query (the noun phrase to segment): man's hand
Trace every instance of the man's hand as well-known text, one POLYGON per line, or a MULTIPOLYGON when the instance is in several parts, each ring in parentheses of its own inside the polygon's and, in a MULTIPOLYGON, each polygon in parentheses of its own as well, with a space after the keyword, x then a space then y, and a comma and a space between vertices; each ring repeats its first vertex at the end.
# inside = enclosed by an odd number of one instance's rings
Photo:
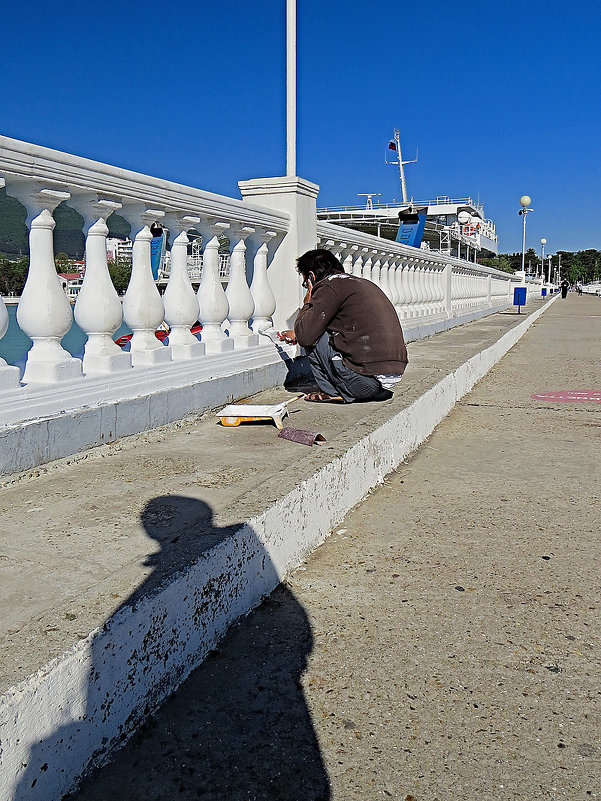
POLYGON ((305 283, 307 290, 307 291, 304 298, 304 303, 308 303, 311 298, 312 291, 313 287, 311 280, 307 278, 305 283))
POLYGON ((296 338, 295 334, 293 330, 286 330, 277 333, 278 338, 282 341, 288 344, 296 344, 296 338))

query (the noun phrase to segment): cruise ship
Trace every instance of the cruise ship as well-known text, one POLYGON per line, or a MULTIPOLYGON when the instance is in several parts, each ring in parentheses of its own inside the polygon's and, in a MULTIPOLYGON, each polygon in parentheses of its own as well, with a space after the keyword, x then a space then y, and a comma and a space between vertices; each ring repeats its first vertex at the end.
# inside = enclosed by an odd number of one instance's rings
POLYGON ((373 201, 374 195, 367 195, 367 203, 359 206, 338 206, 318 209, 318 219, 376 235, 389 239, 403 242, 399 235, 404 227, 422 218, 423 226, 419 243, 412 239, 405 243, 474 261, 481 257, 492 257, 498 255, 498 239, 493 221, 485 217, 483 205, 475 202, 470 198, 454 198, 439 196, 432 200, 395 203, 381 203, 373 201))
POLYGON ((405 162, 402 157, 399 130, 395 129, 393 137, 388 144, 387 152, 392 151, 395 155, 395 160, 391 161, 385 155, 385 163, 398 166, 403 202, 384 203, 373 200, 381 195, 377 193, 364 193, 357 196, 367 197, 364 206, 337 206, 318 209, 318 219, 365 232, 406 244, 474 261, 481 257, 493 257, 498 255, 498 239, 493 221, 485 217, 483 206, 480 202, 474 202, 471 197, 457 198, 439 196, 432 200, 420 201, 408 200, 404 166, 416 162, 417 158, 405 162))

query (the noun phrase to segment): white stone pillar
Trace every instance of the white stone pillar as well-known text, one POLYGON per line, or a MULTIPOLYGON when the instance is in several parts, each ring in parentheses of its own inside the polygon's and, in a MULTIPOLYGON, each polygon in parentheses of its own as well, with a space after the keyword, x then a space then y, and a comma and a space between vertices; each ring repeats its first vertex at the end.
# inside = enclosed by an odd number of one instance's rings
POLYGON ((245 240, 256 230, 248 226, 234 226, 231 230, 230 240, 231 254, 231 260, 230 275, 226 291, 229 308, 228 317, 230 338, 234 339, 234 347, 238 349, 245 349, 259 345, 259 335, 249 329, 249 322, 254 312, 254 300, 248 285, 246 270, 246 247, 245 240))
POLYGON ((268 277, 268 244, 277 234, 273 231, 265 231, 256 233, 255 237, 260 243, 253 260, 253 276, 250 289, 254 304, 254 310, 251 328, 255 333, 273 326, 273 316, 276 309, 276 299, 271 289, 268 277))
POLYGON ((55 225, 52 213, 61 202, 70 198, 69 192, 32 186, 29 182, 9 182, 7 192, 18 199, 27 209, 27 224, 30 229, 30 262, 27 278, 17 312, 17 320, 20 327, 34 342, 28 353, 23 382, 27 384, 50 384, 82 377, 82 363, 61 347, 61 340, 71 327, 73 318, 70 304, 63 289, 55 268, 53 253, 53 232, 55 225))
POLYGON ((169 280, 163 298, 165 313, 165 320, 170 327, 169 340, 173 360, 187 360, 202 356, 205 352, 205 347, 189 329, 199 318, 199 306, 197 297, 190 281, 187 262, 189 240, 186 232, 199 223, 201 218, 190 215, 167 214, 164 219, 164 223, 169 230, 171 249, 171 268, 169 280))
POLYGON ((203 326, 200 340, 205 344, 206 354, 225 353, 234 349, 234 341, 222 330, 222 323, 228 318, 229 306, 228 301, 219 276, 219 234, 224 234, 230 227, 228 222, 216 222, 209 225, 203 225, 199 227, 203 237, 203 267, 202 276, 197 295, 198 299, 200 315, 199 319, 203 326))
POLYGON ((269 277, 270 285, 276 299, 276 310, 274 314, 274 326, 279 329, 290 329, 303 302, 304 292, 300 278, 296 271, 296 260, 307 251, 315 248, 317 240, 317 227, 316 200, 319 187, 295 175, 238 182, 244 200, 252 204, 256 204, 288 214, 290 219, 290 228, 275 251, 269 269, 269 277))
POLYGON ((149 367, 171 362, 171 349, 156 338, 155 331, 164 321, 164 305, 152 275, 151 256, 151 246, 152 236, 149 225, 165 216, 163 210, 149 208, 143 204, 126 203, 120 214, 131 226, 130 237, 133 241, 132 264, 132 275, 123 302, 123 316, 133 333, 130 345, 133 367, 149 367))
POLYGON ((112 212, 121 208, 121 203, 89 193, 72 196, 69 204, 81 214, 84 220, 83 232, 86 236, 85 253, 85 273, 83 283, 75 304, 74 315, 76 322, 88 337, 84 350, 83 369, 84 374, 102 374, 118 372, 131 369, 131 355, 123 350, 113 341, 112 336, 119 327, 122 320, 122 305, 111 280, 107 265, 106 244, 108 229, 106 221, 112 212))

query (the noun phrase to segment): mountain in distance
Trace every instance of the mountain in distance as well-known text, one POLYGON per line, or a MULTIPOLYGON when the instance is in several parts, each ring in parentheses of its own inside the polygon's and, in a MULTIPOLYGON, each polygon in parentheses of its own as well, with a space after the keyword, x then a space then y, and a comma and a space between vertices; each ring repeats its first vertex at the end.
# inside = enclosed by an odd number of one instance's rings
MULTIPOLYGON (((0 189, 0 253, 12 257, 26 256, 29 251, 27 228, 25 224, 26 210, 16 199, 7 195, 5 189, 0 189)), ((53 215, 56 223, 54 231, 54 253, 64 253, 72 259, 83 259, 84 252, 83 217, 63 202, 58 206, 53 215)), ((126 238, 129 234, 130 226, 124 219, 113 213, 107 221, 110 237, 126 238)))

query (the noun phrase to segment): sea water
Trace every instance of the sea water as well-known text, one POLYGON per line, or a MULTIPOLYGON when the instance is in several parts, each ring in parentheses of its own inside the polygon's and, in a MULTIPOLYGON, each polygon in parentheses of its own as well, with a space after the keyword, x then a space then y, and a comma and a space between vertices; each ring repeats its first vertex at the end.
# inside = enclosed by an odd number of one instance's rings
MULTIPOLYGON (((25 362, 27 353, 33 344, 31 339, 22 331, 18 325, 16 318, 17 304, 7 304, 9 323, 6 334, 0 341, 0 356, 9 364, 23 367, 25 362)), ((71 327, 61 341, 62 346, 72 355, 79 358, 83 358, 83 349, 88 337, 73 319, 71 327)), ((113 336, 113 339, 132 333, 131 329, 123 322, 113 336)))

